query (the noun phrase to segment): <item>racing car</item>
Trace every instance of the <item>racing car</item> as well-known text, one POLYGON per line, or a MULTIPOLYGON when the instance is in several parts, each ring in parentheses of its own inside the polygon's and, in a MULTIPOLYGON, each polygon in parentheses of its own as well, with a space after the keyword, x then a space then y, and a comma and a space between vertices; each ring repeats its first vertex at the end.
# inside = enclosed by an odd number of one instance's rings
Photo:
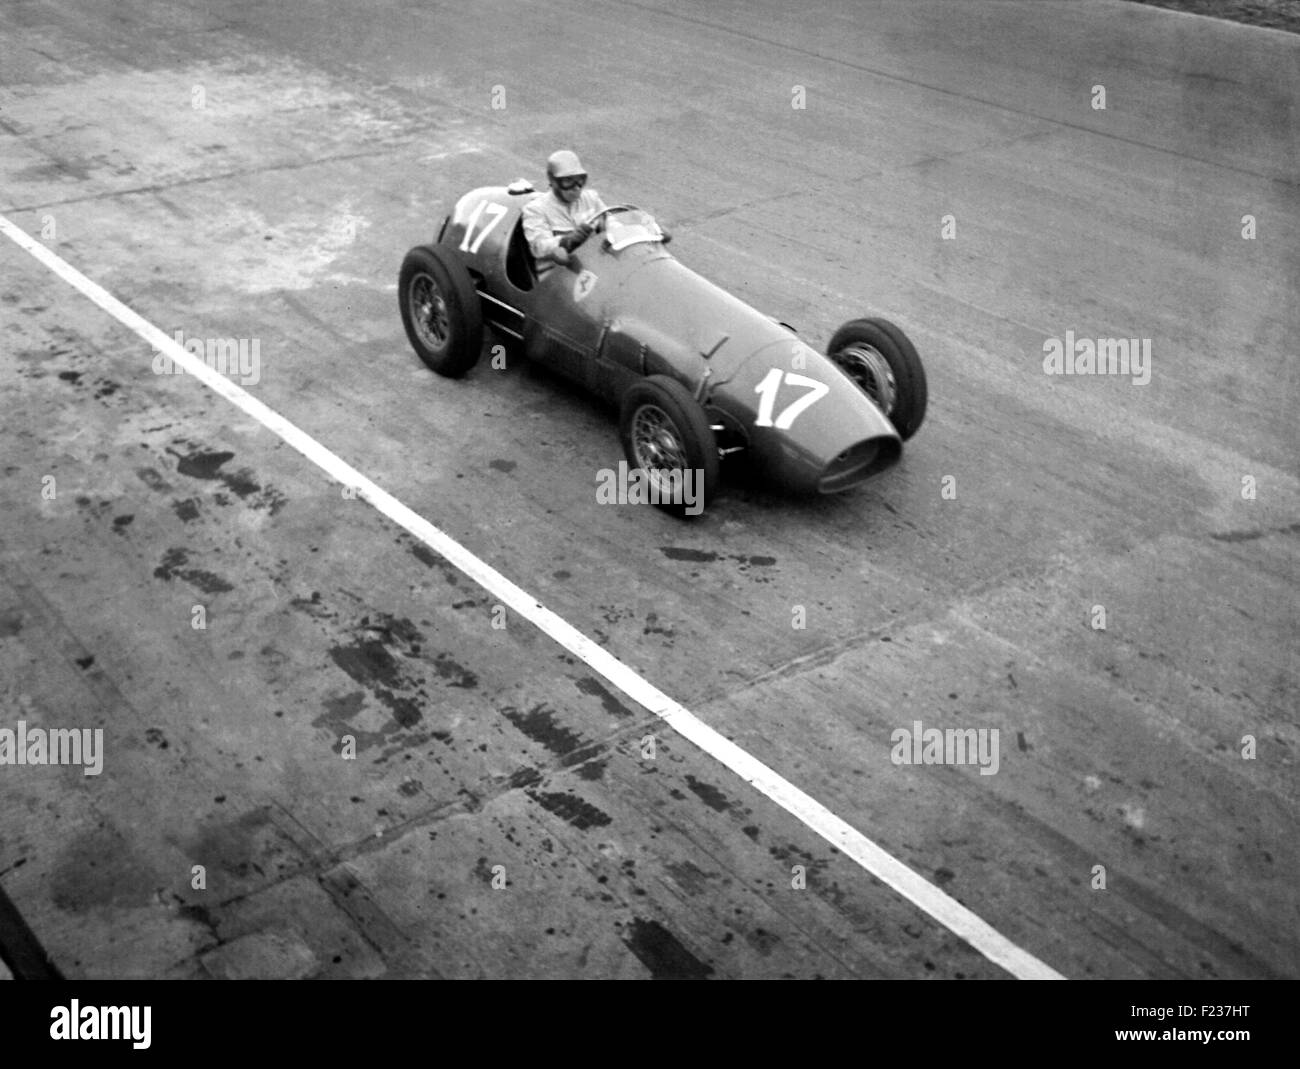
POLYGON ((647 473, 654 502, 679 515, 684 512, 682 473, 693 469, 704 503, 718 488, 721 458, 743 453, 765 482, 789 491, 829 494, 850 489, 894 464, 923 421, 927 403, 926 375, 914 346, 897 326, 881 318, 852 319, 833 333, 824 356, 801 339, 790 326, 760 312, 685 266, 666 248, 667 236, 650 213, 630 204, 610 206, 593 219, 594 234, 561 265, 535 263, 523 232, 522 207, 539 192, 522 178, 510 184, 473 189, 458 200, 431 243, 410 249, 399 271, 399 304, 405 331, 416 354, 436 373, 454 378, 466 374, 481 357, 485 326, 526 356, 618 406, 620 438, 631 469, 647 473))

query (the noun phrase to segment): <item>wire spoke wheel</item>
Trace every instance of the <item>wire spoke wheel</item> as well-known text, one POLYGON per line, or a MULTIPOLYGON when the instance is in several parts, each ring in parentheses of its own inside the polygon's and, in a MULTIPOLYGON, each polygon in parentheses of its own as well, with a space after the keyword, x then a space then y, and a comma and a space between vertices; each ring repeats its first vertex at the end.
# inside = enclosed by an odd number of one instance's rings
POLYGON ((450 335, 450 319, 446 302, 435 280, 429 274, 415 274, 410 283, 410 301, 413 325, 422 343, 435 352, 443 350, 447 345, 450 335))
POLYGON ((888 362, 882 353, 873 346, 858 342, 835 353, 832 358, 867 394, 887 417, 893 414, 898 392, 897 382, 888 362))
POLYGON ((846 322, 832 336, 826 351, 830 359, 858 386, 893 425, 902 440, 908 440, 921 426, 927 408, 928 388, 924 368, 913 344, 897 326, 881 318, 862 318, 846 322))
POLYGON ((636 465, 646 472, 659 494, 670 494, 680 486, 680 479, 689 465, 685 446, 670 416, 661 408, 653 404, 643 404, 634 412, 631 435, 636 465))
POLYGON ((652 375, 635 383, 627 389, 621 401, 619 431, 624 453, 630 466, 643 474, 653 496, 650 503, 679 517, 699 515, 711 497, 719 476, 719 452, 712 428, 704 410, 683 384, 667 376, 652 375))
POLYGON ((458 252, 443 246, 418 246, 408 251, 398 277, 398 296, 404 329, 415 352, 432 371, 448 377, 461 377, 478 361, 483 341, 483 324, 480 300, 472 276, 458 257, 458 252))

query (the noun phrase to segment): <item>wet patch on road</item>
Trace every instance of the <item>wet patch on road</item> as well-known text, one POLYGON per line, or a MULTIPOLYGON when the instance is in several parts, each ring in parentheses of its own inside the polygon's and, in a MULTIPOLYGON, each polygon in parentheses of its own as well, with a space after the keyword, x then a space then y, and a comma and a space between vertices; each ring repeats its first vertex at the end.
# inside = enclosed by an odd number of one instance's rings
MULTIPOLYGON (((184 454, 170 448, 165 450, 169 455, 177 457, 177 474, 204 481, 218 481, 252 508, 268 510, 271 515, 276 515, 288 501, 284 495, 272 487, 264 487, 254 479, 252 469, 242 468, 232 471, 220 470, 236 456, 233 452, 209 450, 199 447, 194 447, 184 454)), ((182 438, 176 444, 183 447, 191 444, 182 438)), ((218 494, 217 501, 224 504, 224 500, 218 494)))
POLYGON ((683 890, 691 894, 703 894, 709 890, 710 875, 690 861, 684 859, 679 861, 671 862, 666 865, 666 870, 683 890))
POLYGON ((354 738, 357 754, 385 744, 391 733, 384 731, 368 731, 354 726, 353 719, 361 715, 366 704, 364 691, 353 691, 346 694, 326 699, 324 703, 324 711, 312 721, 312 726, 326 731, 337 740, 333 748, 337 754, 342 750, 342 737, 347 734, 354 738))
POLYGON ((233 591, 234 586, 223 578, 203 569, 183 567, 188 563, 188 552, 182 548, 174 547, 166 552, 160 564, 154 571, 154 576, 165 581, 178 577, 204 593, 211 594, 233 591))
POLYGON ((1213 540, 1228 543, 1233 543, 1257 540, 1272 534, 1293 534, 1300 533, 1300 522, 1272 529, 1238 530, 1223 532, 1212 532, 1210 536, 1213 540))
POLYGON ((166 883, 150 867, 146 858, 135 851, 122 834, 110 825, 104 825, 73 837, 60 852, 50 877, 50 895, 55 907, 76 914, 97 907, 139 907, 154 902, 155 888, 166 883))
POLYGON ((587 741, 579 734, 557 723, 554 712, 542 702, 525 713, 509 705, 499 710, 512 724, 528 737, 561 758, 586 745, 587 741))
POLYGON ((291 607, 307 615, 319 620, 330 620, 337 619, 338 612, 326 606, 322 599, 319 591, 313 591, 309 598, 296 597, 290 600, 291 607))
POLYGON ((478 684, 478 679, 477 675, 460 665, 445 653, 438 653, 433 662, 433 666, 439 677, 451 687, 470 689, 476 688, 478 684))
POLYGON ((530 789, 524 792, 545 809, 561 818, 579 830, 586 830, 592 827, 606 826, 612 823, 612 818, 597 807, 576 795, 567 792, 545 793, 530 789))
MULTIPOLYGON (((692 563, 713 563, 724 560, 730 560, 737 563, 742 574, 750 575, 753 568, 769 568, 777 565, 777 559, 769 555, 721 554, 711 551, 693 549, 685 547, 661 546, 660 550, 668 559, 692 563)), ((770 577, 756 577, 761 582, 771 582, 770 577)))
POLYGON ((141 468, 136 470, 137 476, 151 489, 160 493, 171 493, 172 487, 159 472, 152 468, 141 468))
POLYGON ((182 845, 187 855, 193 862, 207 866, 210 874, 215 870, 240 879, 278 877, 300 868, 303 859, 297 846, 274 824, 271 806, 259 806, 231 820, 203 823, 195 835, 182 845))
POLYGON ((420 699, 428 700, 421 680, 410 670, 407 663, 419 656, 424 638, 410 621, 382 615, 371 621, 370 617, 363 618, 351 643, 330 648, 329 656, 337 666, 390 710, 399 727, 408 728, 415 726, 422 718, 420 699))
POLYGON ((623 942, 650 972, 653 979, 706 979, 714 973, 714 969, 699 959, 684 946, 676 936, 657 921, 635 918, 627 927, 623 942))
POLYGON ((625 718, 633 718, 635 714, 601 683, 589 677, 574 678, 575 687, 584 694, 598 698, 606 712, 616 717, 625 718))
POLYGON ((713 552, 668 546, 661 546, 660 550, 668 559, 698 563, 710 563, 719 560, 719 555, 713 552))
POLYGON ((449 585, 458 586, 461 573, 449 562, 423 544, 416 541, 406 534, 396 538, 396 544, 407 549, 419 560, 428 567, 441 570, 449 585))
POLYGON ((708 806, 718 812, 726 812, 732 808, 731 802, 722 791, 687 774, 685 780, 690 790, 695 794, 708 806))

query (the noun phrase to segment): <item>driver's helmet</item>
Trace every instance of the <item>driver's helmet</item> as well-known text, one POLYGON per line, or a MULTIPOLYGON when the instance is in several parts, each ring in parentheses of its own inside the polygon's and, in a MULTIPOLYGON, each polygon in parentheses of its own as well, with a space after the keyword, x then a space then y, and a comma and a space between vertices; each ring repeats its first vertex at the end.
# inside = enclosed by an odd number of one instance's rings
POLYGON ((547 173, 549 178, 563 178, 581 176, 585 177, 587 173, 576 153, 569 150, 561 150, 554 152, 547 160, 547 173))

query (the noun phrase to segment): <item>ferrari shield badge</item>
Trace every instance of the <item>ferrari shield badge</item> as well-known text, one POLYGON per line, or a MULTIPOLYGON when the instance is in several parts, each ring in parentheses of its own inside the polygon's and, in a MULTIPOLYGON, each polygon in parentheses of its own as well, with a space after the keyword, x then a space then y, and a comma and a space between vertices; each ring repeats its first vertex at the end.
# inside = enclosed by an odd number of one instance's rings
POLYGON ((597 275, 591 271, 584 269, 579 274, 574 281, 573 298, 575 302, 580 302, 589 294, 594 287, 598 279, 597 275))

